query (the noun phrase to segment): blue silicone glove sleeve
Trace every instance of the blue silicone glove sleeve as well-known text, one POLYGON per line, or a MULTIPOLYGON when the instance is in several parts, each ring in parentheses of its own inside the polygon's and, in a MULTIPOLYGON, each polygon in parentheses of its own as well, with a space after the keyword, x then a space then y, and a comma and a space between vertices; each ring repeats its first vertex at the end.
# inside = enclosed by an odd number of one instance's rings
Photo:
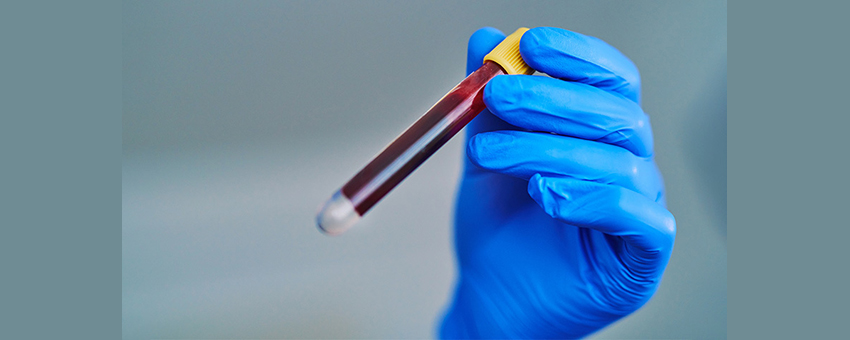
MULTIPOLYGON (((452 302, 441 324, 441 338, 574 338, 589 334, 640 308, 656 291, 672 250, 676 223, 665 205, 663 181, 653 158, 653 140, 649 119, 640 106, 640 77, 634 64, 616 49, 598 39, 556 28, 540 27, 526 32, 519 48, 527 64, 551 77, 515 75, 495 77, 485 88, 484 99, 488 108, 467 126, 467 158, 456 205, 455 222, 455 243, 459 267, 459 278, 452 302)), ((494 28, 483 28, 470 37, 467 72, 480 68, 482 57, 505 37, 494 28)))

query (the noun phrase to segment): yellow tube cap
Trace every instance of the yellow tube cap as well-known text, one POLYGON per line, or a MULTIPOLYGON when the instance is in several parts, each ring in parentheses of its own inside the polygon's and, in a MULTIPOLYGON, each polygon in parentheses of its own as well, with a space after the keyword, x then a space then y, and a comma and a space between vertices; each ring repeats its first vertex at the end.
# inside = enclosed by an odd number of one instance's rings
POLYGON ((521 36, 530 29, 523 27, 518 29, 507 37, 489 53, 483 58, 484 62, 489 60, 497 63, 509 74, 531 74, 535 71, 524 62, 520 54, 519 47, 521 36))

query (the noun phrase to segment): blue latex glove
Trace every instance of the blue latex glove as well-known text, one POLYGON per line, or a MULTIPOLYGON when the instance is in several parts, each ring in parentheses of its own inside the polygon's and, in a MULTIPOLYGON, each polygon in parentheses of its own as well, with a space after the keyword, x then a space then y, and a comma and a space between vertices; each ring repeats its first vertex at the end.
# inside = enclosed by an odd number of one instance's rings
MULTIPOLYGON (((573 338, 587 335, 627 315, 644 305, 657 289, 673 247, 676 222, 665 206, 663 181, 653 159, 653 140, 648 118, 639 105, 640 81, 636 66, 619 51, 600 40, 560 29, 543 27, 530 30, 521 38, 520 51, 525 61, 535 69, 553 77, 517 75, 498 76, 487 84, 484 94, 486 109, 467 126, 467 158, 456 207, 455 238, 460 274, 453 301, 441 323, 441 338, 573 338)), ((469 42, 467 72, 480 68, 483 57, 505 37, 494 28, 485 28, 474 33, 469 42)))

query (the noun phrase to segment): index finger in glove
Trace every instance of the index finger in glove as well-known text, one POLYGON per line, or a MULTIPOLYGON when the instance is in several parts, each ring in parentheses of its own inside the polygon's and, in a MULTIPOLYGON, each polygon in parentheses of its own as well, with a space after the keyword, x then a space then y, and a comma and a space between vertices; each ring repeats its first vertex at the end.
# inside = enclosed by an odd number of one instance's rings
POLYGON ((637 104, 618 94, 608 92, 592 86, 539 76, 517 75, 504 75, 495 77, 486 86, 484 92, 484 101, 491 112, 510 124, 534 131, 542 131, 620 146, 641 157, 652 156, 653 139, 649 118, 637 104))
POLYGON ((640 78, 636 65, 618 50, 600 39, 554 27, 538 27, 528 31, 522 36, 520 44, 520 53, 527 64, 536 70, 543 72, 553 77, 588 84, 609 91, 619 93, 635 102, 639 102, 640 94, 640 78))

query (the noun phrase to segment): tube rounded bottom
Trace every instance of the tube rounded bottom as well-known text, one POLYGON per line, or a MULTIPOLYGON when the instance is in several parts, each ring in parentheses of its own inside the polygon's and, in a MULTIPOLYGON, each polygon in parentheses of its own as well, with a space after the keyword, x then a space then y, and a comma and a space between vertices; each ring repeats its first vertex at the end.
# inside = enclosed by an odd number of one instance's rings
POLYGON ((361 217, 356 211, 352 202, 339 191, 337 191, 322 207, 316 218, 318 227, 321 231, 329 235, 337 235, 342 233, 347 230, 357 222, 361 217))

